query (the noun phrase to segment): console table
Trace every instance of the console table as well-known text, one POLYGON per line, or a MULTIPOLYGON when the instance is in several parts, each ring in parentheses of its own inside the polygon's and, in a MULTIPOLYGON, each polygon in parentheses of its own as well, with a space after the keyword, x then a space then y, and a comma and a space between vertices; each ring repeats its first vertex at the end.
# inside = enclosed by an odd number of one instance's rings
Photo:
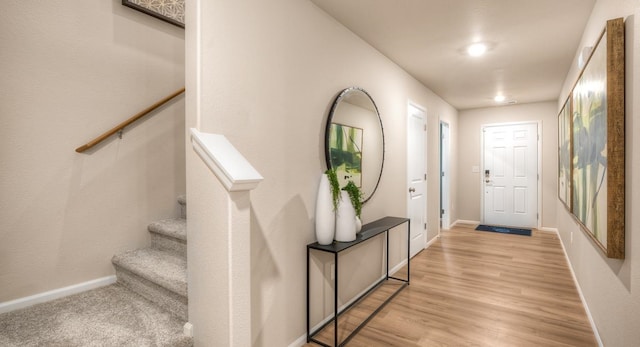
POLYGON ((357 235, 355 240, 351 242, 334 242, 328 245, 321 245, 316 242, 307 245, 307 303, 307 342, 314 342, 323 346, 331 347, 313 337, 332 322, 334 323, 334 346, 343 346, 363 327, 391 300, 403 289, 410 283, 410 219, 397 217, 385 217, 373 222, 363 225, 362 229, 357 235), (386 233, 386 275, 378 281, 367 291, 355 299, 351 304, 338 312, 338 280, 339 276, 338 271, 338 255, 343 251, 366 241, 382 233, 386 233), (310 260, 310 254, 312 250, 333 253, 334 257, 335 274, 334 279, 334 314, 333 318, 314 331, 311 331, 310 322, 310 276, 309 272, 310 260), (339 343, 338 338, 338 317, 371 293, 390 278, 404 283, 388 298, 351 333, 345 338, 343 342, 339 343), (407 232, 407 278, 403 279, 397 278, 389 275, 389 230, 402 224, 407 223, 406 234, 407 232))

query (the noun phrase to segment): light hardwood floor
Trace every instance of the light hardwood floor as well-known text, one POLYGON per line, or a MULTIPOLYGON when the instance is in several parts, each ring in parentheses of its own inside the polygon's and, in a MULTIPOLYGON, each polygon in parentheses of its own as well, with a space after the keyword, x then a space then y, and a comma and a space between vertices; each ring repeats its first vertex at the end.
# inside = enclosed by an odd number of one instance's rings
MULTIPOLYGON (((365 326, 347 345, 357 346, 598 346, 583 307, 556 234, 534 230, 532 237, 475 231, 469 228, 460 227, 442 232, 439 240, 411 260, 411 283, 365 326)), ((395 284, 387 284, 340 318, 340 342, 390 292, 395 284)), ((332 346, 333 324, 316 337, 332 346)), ((395 275, 404 277, 405 268, 395 275)), ((317 346, 312 342, 305 346, 317 346)))

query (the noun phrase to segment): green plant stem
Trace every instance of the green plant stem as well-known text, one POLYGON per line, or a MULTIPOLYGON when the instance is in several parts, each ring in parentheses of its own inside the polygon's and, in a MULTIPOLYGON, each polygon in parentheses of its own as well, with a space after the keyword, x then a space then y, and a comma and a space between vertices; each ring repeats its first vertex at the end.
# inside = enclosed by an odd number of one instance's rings
POLYGON ((356 186, 354 182, 350 180, 347 184, 343 189, 348 193, 352 204, 355 210, 357 218, 361 218, 362 200, 362 193, 358 187, 356 186))
POLYGON ((336 211, 338 207, 340 199, 340 192, 339 183, 337 177, 336 170, 334 169, 329 169, 325 171, 325 173, 328 178, 331 188, 333 206, 333 210, 336 211))

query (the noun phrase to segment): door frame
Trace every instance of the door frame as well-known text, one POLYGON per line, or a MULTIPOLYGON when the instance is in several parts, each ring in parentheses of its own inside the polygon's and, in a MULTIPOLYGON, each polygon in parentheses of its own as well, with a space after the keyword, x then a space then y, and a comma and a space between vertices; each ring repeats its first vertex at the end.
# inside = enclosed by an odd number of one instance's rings
POLYGON ((535 124, 537 127, 537 177, 537 218, 536 225, 537 229, 541 229, 542 213, 542 166, 542 120, 531 121, 507 122, 482 124, 480 130, 480 169, 479 182, 481 189, 480 199, 481 213, 480 219, 481 223, 485 223, 484 204, 484 174, 485 128, 499 126, 509 126, 529 124, 535 124))
MULTIPOLYGON (((408 99, 405 117, 405 129, 408 133, 409 125, 408 121, 410 108, 414 108, 421 111, 424 115, 424 121, 425 131, 422 132, 424 140, 424 149, 423 147, 424 155, 424 169, 425 173, 424 186, 424 202, 422 208, 425 226, 423 230, 424 236, 424 244, 421 250, 416 253, 416 256, 422 250, 426 248, 429 242, 428 235, 428 203, 427 199, 428 185, 427 167, 428 149, 428 138, 427 134, 428 124, 428 117, 427 108, 420 105, 408 99)), ((407 170, 405 178, 405 193, 407 193, 410 187, 409 170, 409 148, 408 137, 407 135, 405 144, 406 154, 406 159, 407 161, 405 167, 407 170)), ((411 197, 408 193, 405 202, 406 200, 406 210, 407 216, 411 217, 411 210, 410 206, 411 202, 411 197)), ((409 240, 409 247, 411 247, 411 240, 409 240)), ((411 232, 409 229, 409 237, 411 237, 411 232)))
POLYGON ((440 219, 440 229, 449 229, 451 222, 451 196, 450 192, 451 180, 451 164, 450 149, 451 145, 450 134, 450 123, 440 118, 439 123, 439 135, 440 140, 439 143, 440 171, 439 177, 440 185, 440 209, 439 213, 440 219), (446 125, 448 139, 446 148, 443 148, 443 135, 444 137, 443 129, 446 125), (448 184, 444 188, 442 176, 443 170, 448 176, 448 184), (443 159, 446 154, 447 158, 447 168, 443 167, 444 160, 443 159), (447 202, 446 206, 442 206, 445 194, 447 198, 446 201, 447 202), (444 216, 442 213, 443 208, 446 212, 447 219, 445 221, 444 216))

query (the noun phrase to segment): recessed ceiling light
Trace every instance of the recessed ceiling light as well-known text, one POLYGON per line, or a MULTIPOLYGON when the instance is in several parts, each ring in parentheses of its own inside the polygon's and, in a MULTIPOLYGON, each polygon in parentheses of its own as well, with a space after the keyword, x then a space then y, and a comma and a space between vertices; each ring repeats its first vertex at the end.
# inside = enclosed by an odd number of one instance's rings
POLYGON ((467 53, 471 56, 475 57, 483 55, 487 50, 487 46, 485 44, 481 43, 474 43, 467 47, 467 53))
POLYGON ((500 103, 500 102, 504 102, 506 99, 507 98, 503 95, 499 95, 501 94, 494 96, 494 101, 500 103))

